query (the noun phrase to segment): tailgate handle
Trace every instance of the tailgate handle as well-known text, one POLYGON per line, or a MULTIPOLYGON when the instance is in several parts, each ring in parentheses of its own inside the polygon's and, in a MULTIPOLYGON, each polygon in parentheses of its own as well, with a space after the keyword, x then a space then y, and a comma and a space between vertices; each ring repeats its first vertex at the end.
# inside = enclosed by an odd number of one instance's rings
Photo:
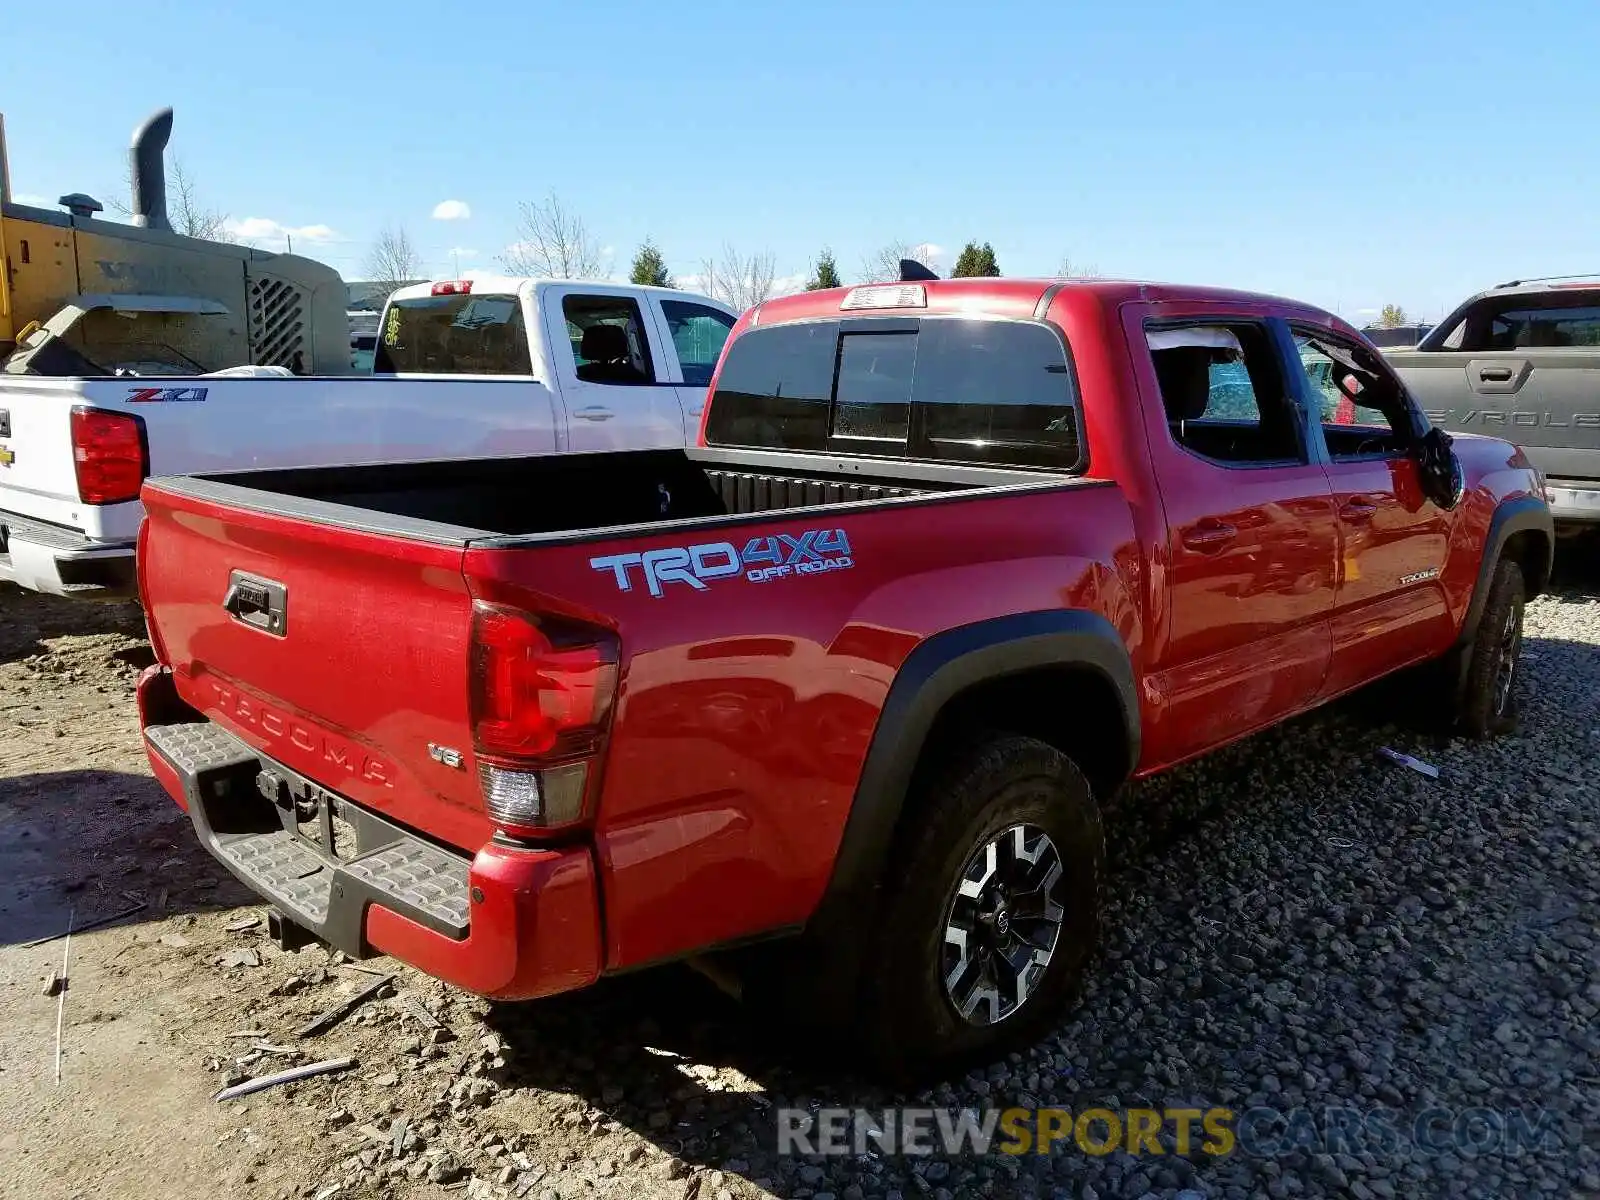
POLYGON ((223 601, 223 607, 238 621, 278 637, 286 637, 287 615, 287 591, 283 584, 234 569, 230 575, 228 589, 223 601))
POLYGON ((1510 368, 1485 368, 1480 370, 1480 379, 1486 382, 1509 382, 1513 376, 1510 368))

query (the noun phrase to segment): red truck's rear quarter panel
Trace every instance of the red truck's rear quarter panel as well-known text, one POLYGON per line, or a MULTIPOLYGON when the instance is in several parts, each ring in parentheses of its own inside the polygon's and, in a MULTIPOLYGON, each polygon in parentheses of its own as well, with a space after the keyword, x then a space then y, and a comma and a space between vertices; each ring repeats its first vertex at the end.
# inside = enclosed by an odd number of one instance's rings
POLYGON ((615 546, 583 542, 538 550, 468 550, 465 573, 484 599, 614 624, 623 645, 622 676, 594 834, 605 907, 608 968, 630 966, 805 922, 823 893, 885 697, 901 662, 929 634, 998 616, 1068 607, 1104 613, 1138 652, 1140 633, 1133 598, 1106 549, 1132 544, 1132 516, 1114 486, 1063 481, 1062 486, 947 502, 937 500, 831 512, 627 539, 626 549, 639 552, 691 543, 842 529, 850 545, 851 568, 755 584, 741 575, 709 581, 703 591, 670 582, 657 597, 640 584, 622 592, 611 571, 589 565, 615 546))

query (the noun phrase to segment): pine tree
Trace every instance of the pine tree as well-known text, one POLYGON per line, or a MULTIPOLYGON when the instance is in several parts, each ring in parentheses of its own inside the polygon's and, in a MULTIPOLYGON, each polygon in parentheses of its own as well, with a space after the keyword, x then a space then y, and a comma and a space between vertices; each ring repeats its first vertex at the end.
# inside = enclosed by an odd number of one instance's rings
POLYGON ((806 286, 806 290, 811 291, 835 288, 842 286, 842 281, 838 273, 835 259, 830 249, 825 248, 817 260, 812 278, 806 286))
POLYGON ((674 283, 659 250, 650 239, 646 239, 637 252, 633 261, 630 277, 632 283, 638 285, 671 288, 674 283))
POLYGON ((991 245, 986 242, 980 246, 975 242, 969 241, 960 253, 951 274, 951 278, 974 277, 995 277, 1001 274, 991 245))

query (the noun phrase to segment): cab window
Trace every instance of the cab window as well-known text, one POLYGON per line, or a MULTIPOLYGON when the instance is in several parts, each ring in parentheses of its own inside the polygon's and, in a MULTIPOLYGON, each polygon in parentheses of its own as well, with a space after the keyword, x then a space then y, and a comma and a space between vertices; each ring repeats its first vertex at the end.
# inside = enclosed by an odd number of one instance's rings
POLYGON ((1146 337, 1170 436, 1175 444, 1196 455, 1225 466, 1254 467, 1307 462, 1299 417, 1284 381, 1272 337, 1263 324, 1245 321, 1197 321, 1181 323, 1165 322, 1147 328, 1146 337))
POLYGON ((663 300, 661 305, 682 371, 684 384, 694 386, 708 386, 712 378, 718 359, 736 319, 719 310, 702 305, 681 301, 663 300))
POLYGON ((1406 451, 1411 431, 1411 417, 1405 394, 1396 380, 1363 348, 1318 331, 1295 329, 1294 341, 1309 397, 1316 405, 1329 455, 1336 460, 1388 456, 1406 451))
POLYGON ((621 386, 653 384, 657 381, 639 305, 630 296, 568 295, 563 298, 562 306, 579 380, 590 383, 621 386))
POLYGON ((379 374, 415 373, 508 376, 532 375, 529 344, 517 295, 475 294, 442 294, 395 300, 388 305, 374 354, 373 371, 379 374))
POLYGON ((1083 466, 1076 390, 1063 343, 1056 331, 1040 323, 988 319, 883 317, 756 327, 730 344, 708 417, 707 440, 713 444, 801 450, 824 450, 874 456, 1070 470, 1083 466))

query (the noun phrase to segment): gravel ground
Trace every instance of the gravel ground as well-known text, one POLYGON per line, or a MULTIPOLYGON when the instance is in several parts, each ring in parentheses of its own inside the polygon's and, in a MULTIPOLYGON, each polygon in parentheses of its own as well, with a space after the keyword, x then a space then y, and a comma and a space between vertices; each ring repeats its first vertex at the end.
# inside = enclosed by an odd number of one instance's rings
POLYGON ((282 954, 244 922, 263 913, 204 853, 144 768, 127 693, 147 652, 136 610, 63 604, 0 589, 0 1179, 19 1196, 209 1196, 338 1197, 813 1197, 1224 1197, 1600 1196, 1600 869, 1600 557, 1594 549, 1529 611, 1523 733, 1486 746, 1432 738, 1384 722, 1369 696, 1294 722, 1132 792, 1110 823, 1112 896, 1106 952, 1080 1005, 1035 1049, 912 1097, 894 1096, 809 1061, 689 971, 654 971, 536 1006, 490 1006, 381 959, 360 965, 396 973, 392 989, 321 1036, 296 1042, 297 1026, 375 979, 317 947, 282 954), (898 1104, 954 1109, 1035 1105, 1301 1111, 1298 1125, 1263 1124, 1257 1154, 1129 1154, 965 1157, 779 1157, 775 1109, 898 1104), (1480 1133, 1510 1109, 1553 1122, 1539 1151, 1410 1146, 1412 1120, 1429 1111, 1442 1121, 1476 1108, 1480 1133), (136 898, 148 906, 125 923, 74 938, 67 1000, 40 995, 63 947, 19 945, 65 922, 124 908, 136 898), (339 1054, 357 1058, 357 1069, 219 1105, 210 1098, 227 1080, 339 1054), (1400 1141, 1325 1139, 1327 1108, 1393 1113, 1400 1141), (1437 782, 1381 760, 1386 744, 1439 766, 1437 782), (53 1082, 56 1005, 63 1009, 63 1082, 53 1082))

